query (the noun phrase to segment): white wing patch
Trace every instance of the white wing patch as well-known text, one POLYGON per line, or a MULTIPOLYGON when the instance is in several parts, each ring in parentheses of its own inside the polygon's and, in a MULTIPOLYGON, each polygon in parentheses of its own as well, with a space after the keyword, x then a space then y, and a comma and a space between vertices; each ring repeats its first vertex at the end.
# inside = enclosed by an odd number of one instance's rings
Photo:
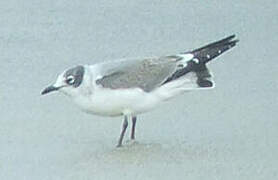
POLYGON ((194 57, 194 55, 190 53, 186 53, 188 54, 178 54, 177 56, 182 58, 183 59, 179 60, 177 66, 181 68, 183 68, 187 66, 187 62, 193 59, 194 57))
POLYGON ((188 61, 194 58, 194 55, 190 53, 186 53, 188 54, 179 54, 176 56, 182 57, 184 61, 188 61))

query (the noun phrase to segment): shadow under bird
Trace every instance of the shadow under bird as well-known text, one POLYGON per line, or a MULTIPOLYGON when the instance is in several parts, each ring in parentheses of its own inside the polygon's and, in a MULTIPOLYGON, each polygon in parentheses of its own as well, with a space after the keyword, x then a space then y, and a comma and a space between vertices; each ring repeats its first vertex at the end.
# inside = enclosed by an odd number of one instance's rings
POLYGON ((148 111, 154 108, 160 103, 185 92, 200 89, 210 89, 214 87, 214 83, 210 72, 207 67, 207 63, 221 54, 235 46, 238 40, 235 40, 235 34, 219 41, 215 42, 194 50, 174 55, 166 56, 145 58, 116 60, 92 65, 79 65, 66 70, 60 74, 54 84, 44 89, 40 94, 46 94, 55 91, 59 91, 70 97, 83 111, 94 114, 104 116, 124 116, 121 134, 117 146, 122 146, 123 139, 128 123, 128 118, 132 119, 131 139, 135 139, 135 128, 137 115, 148 111))

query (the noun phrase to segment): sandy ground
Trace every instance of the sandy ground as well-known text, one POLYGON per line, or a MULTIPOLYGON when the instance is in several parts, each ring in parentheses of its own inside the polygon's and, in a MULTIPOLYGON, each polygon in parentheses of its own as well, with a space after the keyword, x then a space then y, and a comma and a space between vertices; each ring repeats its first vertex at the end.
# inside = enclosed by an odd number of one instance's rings
POLYGON ((209 2, 187 1, 114 1, 72 1, 62 0, 38 2, 40 1, 0 1, 0 60, 1 64, 0 79, 0 180, 51 180, 61 179, 65 180, 108 179, 252 179, 277 179, 278 159, 278 146, 277 95, 277 55, 278 9, 276 1, 226 1, 214 0, 209 2), (195 48, 234 33, 241 39, 239 45, 209 65, 215 76, 216 88, 212 90, 187 93, 166 103, 154 111, 140 116, 137 125, 137 141, 130 142, 127 135, 123 148, 115 148, 121 125, 121 118, 105 118, 86 114, 80 111, 65 97, 59 94, 54 94, 44 97, 40 96, 40 91, 54 80, 58 74, 66 68, 79 64, 91 64, 118 58, 172 54, 195 48))

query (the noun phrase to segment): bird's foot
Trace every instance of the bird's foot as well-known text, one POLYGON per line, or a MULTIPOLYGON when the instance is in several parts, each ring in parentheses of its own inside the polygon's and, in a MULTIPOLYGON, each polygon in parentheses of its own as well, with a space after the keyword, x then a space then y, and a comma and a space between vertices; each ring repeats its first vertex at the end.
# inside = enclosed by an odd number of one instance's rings
POLYGON ((116 148, 118 148, 122 147, 122 144, 117 144, 116 148))
POLYGON ((131 145, 138 144, 138 143, 139 142, 134 139, 129 139, 131 140, 127 140, 126 143, 127 145, 131 145))

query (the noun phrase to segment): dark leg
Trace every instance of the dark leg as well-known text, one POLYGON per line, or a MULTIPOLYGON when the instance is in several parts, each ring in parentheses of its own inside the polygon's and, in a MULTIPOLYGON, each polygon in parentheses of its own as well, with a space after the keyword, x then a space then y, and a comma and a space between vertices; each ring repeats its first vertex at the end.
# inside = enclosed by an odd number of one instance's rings
POLYGON ((118 143, 117 147, 121 147, 122 146, 122 142, 126 129, 128 125, 128 117, 126 116, 124 116, 124 122, 123 120, 122 130, 118 143))
POLYGON ((136 116, 132 116, 132 125, 131 138, 133 141, 135 138, 135 131, 136 121, 137 117, 136 116))

